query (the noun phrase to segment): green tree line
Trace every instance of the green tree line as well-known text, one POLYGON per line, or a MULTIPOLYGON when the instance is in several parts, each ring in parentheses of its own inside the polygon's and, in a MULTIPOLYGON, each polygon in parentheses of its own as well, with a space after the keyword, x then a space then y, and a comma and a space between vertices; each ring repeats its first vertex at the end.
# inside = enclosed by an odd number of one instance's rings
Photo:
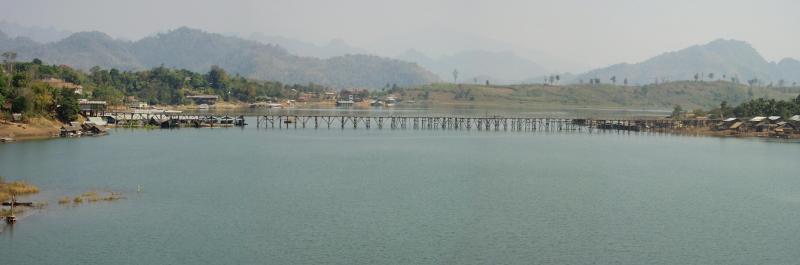
POLYGON ((128 96, 133 96, 139 100, 151 104, 186 104, 186 95, 205 94, 217 95, 225 101, 236 101, 251 102, 273 98, 296 99, 302 92, 323 92, 329 88, 311 83, 307 85, 287 85, 280 82, 251 80, 238 75, 231 75, 221 68, 213 65, 207 73, 198 73, 183 69, 172 69, 161 66, 141 71, 124 71, 94 67, 87 73, 62 65, 47 65, 37 58, 30 62, 15 62, 12 53, 4 54, 4 62, 0 76, 0 114, 21 113, 27 116, 34 115, 53 115, 68 120, 75 117, 69 113, 77 113, 78 97, 97 100, 104 100, 112 104, 124 104, 128 96), (83 87, 83 95, 77 95, 74 90, 53 88, 44 79, 55 78, 83 87))

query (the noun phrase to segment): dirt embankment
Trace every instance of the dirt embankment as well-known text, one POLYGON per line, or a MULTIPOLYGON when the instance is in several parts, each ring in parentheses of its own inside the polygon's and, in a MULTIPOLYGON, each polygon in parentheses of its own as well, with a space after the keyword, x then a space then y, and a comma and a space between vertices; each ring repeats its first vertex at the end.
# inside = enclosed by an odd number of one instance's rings
POLYGON ((0 138, 11 138, 15 140, 23 140, 47 138, 59 136, 61 126, 62 126, 60 122, 43 118, 33 118, 25 123, 17 123, 4 120, 0 120, 0 138))

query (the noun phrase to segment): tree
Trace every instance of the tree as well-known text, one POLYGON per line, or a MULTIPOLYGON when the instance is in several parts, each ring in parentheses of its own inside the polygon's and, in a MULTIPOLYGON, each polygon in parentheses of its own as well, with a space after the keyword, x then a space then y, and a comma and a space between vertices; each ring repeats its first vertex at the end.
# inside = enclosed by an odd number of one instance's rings
POLYGON ((709 73, 708 76, 709 80, 712 81, 713 81, 713 79, 715 75, 714 73, 709 73))
POLYGON ((616 80, 617 80, 616 76, 612 76, 610 79, 610 81, 613 83, 611 84, 616 84, 616 80))
POLYGON ((12 101, 12 112, 15 113, 25 113, 29 112, 32 107, 31 96, 26 93, 21 93, 15 97, 12 101))
POLYGON ((58 107, 56 108, 56 112, 57 118, 63 122, 69 122, 77 119, 78 114, 80 110, 76 94, 69 90, 65 89, 61 89, 60 96, 58 100, 58 107))
POLYGON ((797 82, 793 82, 792 85, 792 87, 796 87, 797 86, 797 82))
POLYGON ((489 80, 487 79, 485 82, 486 86, 489 86, 490 84, 489 80))
POLYGON ((728 103, 727 101, 723 101, 720 103, 719 112, 719 116, 724 119, 724 117, 731 115, 732 111, 732 110, 729 105, 728 107, 728 103))
POLYGON ((681 105, 675 105, 672 114, 672 118, 675 119, 680 119, 683 115, 684 110, 683 109, 681 105))
POLYGON ((32 61, 32 63, 37 65, 41 65, 44 63, 38 58, 34 58, 32 61))
POLYGON ((457 83, 457 80, 459 73, 457 69, 454 69, 452 73, 454 79, 454 83, 457 83))
POLYGON ((628 84, 628 78, 624 78, 623 82, 626 87, 628 84))
MULTIPOLYGON (((14 62, 17 56, 17 52, 12 52, 8 51, 10 52, 5 52, 1 55, 4 59, 4 63, 7 64, 8 73, 13 76, 13 68, 14 62)), ((11 83, 7 84, 10 88, 11 84, 11 83)))
POLYGON ((785 81, 784 79, 780 79, 778 82, 778 87, 784 87, 785 85, 785 81))
POLYGON ((557 75, 555 76, 556 84, 558 84, 560 83, 560 75, 557 75))
POLYGON ((211 87, 218 91, 227 92, 223 91, 226 87, 229 80, 228 75, 225 70, 219 67, 220 66, 213 65, 210 70, 208 74, 208 80, 211 87))
POLYGON ((696 83, 699 79, 699 74, 696 73, 694 76, 694 80, 696 83))

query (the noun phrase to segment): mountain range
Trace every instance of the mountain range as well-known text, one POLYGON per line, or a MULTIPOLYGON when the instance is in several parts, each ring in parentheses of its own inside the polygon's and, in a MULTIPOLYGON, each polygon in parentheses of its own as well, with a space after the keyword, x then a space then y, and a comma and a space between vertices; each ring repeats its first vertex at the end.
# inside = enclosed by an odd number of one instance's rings
POLYGON ((743 41, 719 39, 703 45, 697 45, 673 52, 668 52, 635 64, 622 63, 603 68, 596 69, 577 76, 575 80, 588 80, 594 78, 601 79, 601 82, 610 82, 610 77, 616 77, 618 83, 627 78, 631 84, 641 84, 652 83, 658 80, 693 80, 697 74, 699 79, 724 79, 728 80, 734 78, 741 82, 757 79, 763 84, 784 80, 784 84, 795 82, 800 82, 800 61, 790 58, 783 59, 777 63, 767 61, 749 44, 743 41))
MULTIPOLYGON (((161 65, 198 71, 206 71, 213 65, 218 65, 233 73, 256 79, 280 81, 286 83, 315 83, 338 87, 359 87, 376 88, 391 84, 402 86, 412 86, 453 79, 453 69, 459 69, 458 82, 469 83, 488 81, 493 84, 528 83, 540 83, 547 74, 558 72, 552 69, 576 68, 563 59, 543 53, 469 35, 444 37, 430 46, 444 51, 446 39, 459 38, 476 42, 477 46, 495 47, 496 52, 481 48, 457 50, 470 46, 461 41, 461 46, 454 47, 455 52, 431 56, 419 50, 409 49, 392 58, 372 55, 368 50, 350 45, 343 40, 335 39, 324 45, 320 45, 291 38, 254 33, 246 37, 227 36, 184 27, 151 36, 135 41, 115 39, 101 32, 86 32, 70 33, 52 28, 28 27, 0 21, 0 30, 10 30, 15 32, 7 35, 0 31, 0 51, 17 51, 20 60, 39 58, 48 63, 71 65, 80 69, 87 70, 94 66, 126 70, 145 69, 161 65)), ((577 74, 561 73, 561 83, 576 83, 596 78, 607 84, 613 76, 621 84, 626 78, 629 84, 643 84, 666 81, 693 80, 696 74, 700 79, 735 79, 744 83, 752 80, 762 84, 787 85, 800 81, 800 61, 788 57, 777 62, 768 62, 749 44, 743 41, 718 39, 709 43, 662 54, 638 63, 621 63, 577 74)), ((393 45, 413 45, 399 40, 393 45)))
POLYGON ((364 49, 352 46, 341 39, 332 39, 325 45, 316 45, 316 44, 300 40, 281 36, 267 35, 260 33, 253 33, 244 38, 251 40, 260 42, 266 44, 273 44, 285 49, 289 52, 298 56, 313 57, 325 59, 339 56, 361 54, 372 54, 364 49))
POLYGON ((72 34, 72 32, 57 29, 53 27, 45 27, 27 26, 3 20, 0 20, 0 30, 11 37, 25 37, 40 43, 54 42, 65 38, 72 34))
POLYGON ((125 70, 144 69, 161 65, 201 72, 209 70, 212 65, 217 65, 231 72, 250 78, 303 84, 314 83, 337 87, 365 87, 372 88, 383 87, 388 84, 396 84, 400 86, 414 86, 438 81, 436 75, 415 64, 387 58, 370 55, 353 55, 337 56, 324 59, 297 56, 278 46, 183 27, 171 31, 144 38, 137 41, 127 41, 115 39, 101 32, 83 32, 75 33, 61 40, 48 43, 40 43, 25 37, 12 38, 0 32, 0 51, 17 51, 19 60, 30 60, 37 57, 48 63, 69 65, 85 70, 95 66, 125 70))

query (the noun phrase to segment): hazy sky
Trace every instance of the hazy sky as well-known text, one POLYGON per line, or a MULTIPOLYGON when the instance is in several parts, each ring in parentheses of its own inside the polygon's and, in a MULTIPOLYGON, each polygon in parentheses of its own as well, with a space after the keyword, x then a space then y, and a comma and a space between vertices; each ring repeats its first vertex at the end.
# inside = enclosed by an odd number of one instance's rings
POLYGON ((71 31, 97 30, 128 39, 137 39, 155 32, 186 26, 222 33, 238 32, 243 33, 259 32, 269 35, 280 35, 320 43, 339 37, 354 45, 382 54, 397 54, 408 48, 435 53, 456 52, 460 49, 473 48, 497 49, 500 44, 521 49, 538 50, 594 67, 621 62, 636 62, 661 53, 711 41, 718 38, 732 38, 749 42, 769 60, 778 60, 784 57, 800 58, 800 1, 794 0, 636 0, 552 0, 504 0, 484 1, 462 0, 400 0, 388 1, 366 0, 228 0, 224 1, 190 0, 131 0, 127 1, 105 0, 1 0, 0 19, 31 26, 50 26, 71 31))

